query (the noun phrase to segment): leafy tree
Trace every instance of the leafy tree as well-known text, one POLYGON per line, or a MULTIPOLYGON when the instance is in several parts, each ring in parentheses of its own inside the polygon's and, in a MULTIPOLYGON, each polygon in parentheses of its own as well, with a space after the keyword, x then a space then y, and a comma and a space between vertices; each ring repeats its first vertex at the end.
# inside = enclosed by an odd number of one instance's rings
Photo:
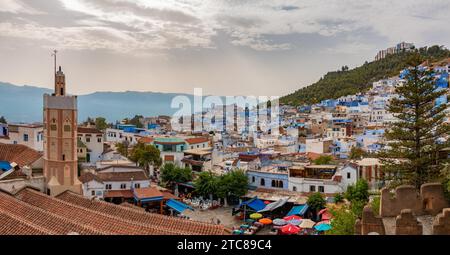
POLYGON ((134 125, 138 128, 143 128, 143 123, 142 125, 141 119, 144 117, 141 115, 135 115, 133 118, 128 121, 128 124, 130 124, 134 125))
POLYGON ((341 193, 337 193, 334 197, 334 199, 335 203, 339 203, 343 202, 344 198, 344 197, 341 193))
POLYGON ((105 118, 101 117, 97 117, 95 120, 95 123, 96 129, 103 131, 108 127, 108 125, 105 118))
POLYGON ((322 155, 317 158, 317 159, 313 161, 314 164, 319 165, 326 165, 334 163, 333 158, 332 156, 328 155, 322 155))
POLYGON ((444 167, 441 171, 441 181, 443 185, 444 189, 444 193, 448 201, 450 202, 450 165, 449 163, 445 163, 444 167))
POLYGON ((380 203, 380 196, 376 196, 374 197, 373 198, 373 199, 370 204, 371 204, 371 207, 374 213, 374 215, 379 215, 380 203))
POLYGON ((361 148, 357 147, 352 147, 350 153, 349 157, 351 158, 349 159, 360 159, 366 156, 366 152, 361 148))
POLYGON ((219 180, 213 173, 209 171, 204 171, 206 172, 201 172, 198 176, 198 178, 194 181, 194 185, 195 191, 199 194, 203 196, 209 196, 211 200, 214 194, 218 191, 219 181, 219 180))
POLYGON ((369 194, 368 190, 369 190, 367 181, 363 179, 359 179, 356 183, 357 184, 348 186, 345 194, 345 198, 351 202, 356 200, 361 201, 365 201, 367 202, 369 198, 369 194))
POLYGON ((307 203, 312 212, 315 218, 316 216, 317 218, 317 214, 321 209, 325 208, 326 202, 325 200, 320 193, 317 192, 308 197, 307 203))
POLYGON ((122 156, 127 157, 129 156, 129 150, 130 148, 129 143, 128 141, 124 141, 120 143, 118 143, 116 144, 116 148, 117 150, 122 156))
POLYGON ((3 117, 5 116, 0 116, 0 123, 7 124, 7 122, 5 118, 3 117))
POLYGON ((248 179, 245 173, 241 170, 234 170, 223 175, 219 177, 218 183, 219 183, 217 192, 217 196, 221 198, 238 198, 246 194, 248 190, 248 179))
POLYGON ((171 186, 176 183, 183 183, 191 181, 193 177, 193 174, 191 169, 187 167, 183 168, 177 166, 172 163, 166 163, 168 164, 164 164, 161 168, 161 180, 171 186))
POLYGON ((406 84, 396 87, 396 93, 400 96, 391 100, 387 109, 398 118, 398 121, 392 123, 385 134, 385 138, 388 142, 386 148, 379 155, 382 162, 386 180, 390 182, 391 186, 396 186, 400 184, 411 184, 419 188, 423 184, 437 179, 445 161, 439 158, 438 153, 440 150, 450 145, 450 140, 445 139, 450 132, 450 125, 445 122, 447 104, 442 104, 436 107, 435 100, 446 94, 447 90, 436 90, 432 74, 432 70, 425 70, 419 66, 424 60, 418 55, 413 55, 408 62, 411 66, 406 77, 406 84))
POLYGON ((350 211, 348 207, 344 206, 340 208, 330 209, 331 214, 333 215, 333 219, 331 223, 332 228, 328 231, 327 230, 326 235, 353 235, 354 233, 354 226, 357 218, 351 209, 350 211))
POLYGON ((160 156, 160 152, 155 146, 151 145, 147 145, 143 143, 139 143, 135 145, 131 151, 130 155, 130 159, 146 169, 148 172, 151 164, 152 166, 158 167, 161 165, 162 161, 160 156))
POLYGON ((356 183, 357 184, 348 186, 345 194, 345 198, 351 203, 351 209, 355 215, 360 216, 358 217, 362 216, 362 212, 364 207, 367 203, 369 199, 368 185, 367 181, 363 179, 359 179, 356 183))

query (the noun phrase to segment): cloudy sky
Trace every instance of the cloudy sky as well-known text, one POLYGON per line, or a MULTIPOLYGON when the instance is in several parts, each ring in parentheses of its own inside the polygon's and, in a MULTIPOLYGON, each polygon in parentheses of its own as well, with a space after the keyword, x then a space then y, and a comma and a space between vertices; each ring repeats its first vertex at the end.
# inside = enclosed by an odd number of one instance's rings
POLYGON ((418 46, 438 44, 448 46, 450 39, 450 1, 388 0, 365 1, 353 0, 266 1, 248 0, 29 0, 0 0, 0 81, 53 88, 51 49, 59 49, 59 62, 65 71, 70 93, 82 94, 98 91, 122 91, 126 90, 193 93, 193 87, 203 88, 204 93, 219 95, 282 95, 318 80, 326 71, 339 69, 343 64, 353 67, 372 60, 379 49, 386 48, 402 41, 413 42, 418 46))

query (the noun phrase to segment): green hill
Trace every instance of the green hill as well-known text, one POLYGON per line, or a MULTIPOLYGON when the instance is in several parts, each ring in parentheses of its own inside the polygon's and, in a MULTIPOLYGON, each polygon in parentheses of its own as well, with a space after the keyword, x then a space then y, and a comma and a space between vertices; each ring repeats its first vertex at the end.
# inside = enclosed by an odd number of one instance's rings
MULTIPOLYGON (((285 96, 280 99, 280 104, 287 104, 296 106, 306 104, 314 104, 326 99, 335 99, 345 95, 349 95, 368 90, 372 86, 372 82, 385 78, 391 77, 399 74, 399 72, 407 66, 406 62, 409 56, 414 53, 407 52, 389 55, 384 59, 368 63, 350 70, 344 66, 341 71, 337 71, 329 72, 316 83, 300 89, 291 94, 285 96)), ((438 61, 450 57, 450 50, 436 45, 434 46, 421 48, 416 50, 422 56, 431 62, 438 61)))

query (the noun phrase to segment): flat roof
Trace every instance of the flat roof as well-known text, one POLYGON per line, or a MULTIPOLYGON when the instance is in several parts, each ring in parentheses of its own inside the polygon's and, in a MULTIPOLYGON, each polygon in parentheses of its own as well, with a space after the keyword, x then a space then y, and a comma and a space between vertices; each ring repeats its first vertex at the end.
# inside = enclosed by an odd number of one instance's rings
POLYGON ((185 155, 186 153, 189 154, 202 156, 212 154, 212 148, 210 147, 206 147, 208 148, 191 149, 187 150, 184 151, 185 155))

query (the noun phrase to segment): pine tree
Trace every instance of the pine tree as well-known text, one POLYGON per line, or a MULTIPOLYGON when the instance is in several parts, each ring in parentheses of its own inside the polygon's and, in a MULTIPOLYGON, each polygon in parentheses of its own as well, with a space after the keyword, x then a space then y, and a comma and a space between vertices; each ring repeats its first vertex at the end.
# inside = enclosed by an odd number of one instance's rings
POLYGON ((436 107, 435 100, 441 96, 447 94, 446 90, 436 90, 433 78, 433 71, 419 66, 423 59, 418 55, 414 55, 409 59, 408 64, 410 65, 409 72, 406 77, 406 83, 397 87, 396 92, 400 97, 391 100, 388 109, 398 120, 391 124, 385 135, 387 143, 386 149, 381 152, 379 156, 381 161, 384 164, 385 180, 389 181, 391 187, 401 184, 410 184, 419 188, 423 184, 437 179, 443 163, 438 156, 438 151, 450 145, 446 138, 450 130, 450 126, 444 122, 445 118, 447 104, 442 104, 436 107))

